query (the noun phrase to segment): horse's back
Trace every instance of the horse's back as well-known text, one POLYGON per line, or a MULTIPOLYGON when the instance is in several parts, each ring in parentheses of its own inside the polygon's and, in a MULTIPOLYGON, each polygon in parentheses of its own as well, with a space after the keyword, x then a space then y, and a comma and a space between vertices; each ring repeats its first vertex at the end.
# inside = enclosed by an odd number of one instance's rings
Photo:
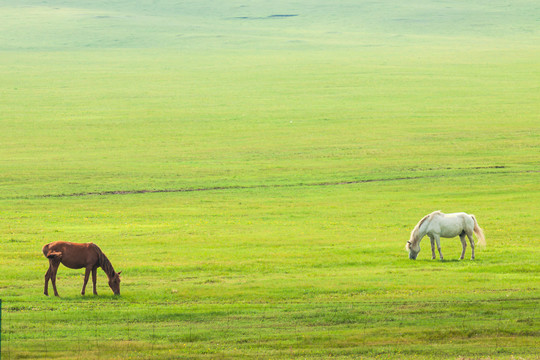
POLYGON ((445 214, 446 218, 453 219, 451 218, 458 220, 456 221, 461 221, 465 228, 466 227, 474 227, 474 220, 473 215, 468 214, 464 212, 457 212, 459 213, 445 214))
POLYGON ((445 214, 441 212, 436 212, 435 216, 431 224, 431 228, 433 233, 438 234, 442 237, 447 237, 449 238, 457 236, 464 231, 470 233, 474 226, 474 221, 471 216, 463 212, 455 213, 445 214))
POLYGON ((72 268, 81 268, 98 262, 98 251, 94 248, 98 247, 92 243, 76 243, 60 241, 56 241, 45 245, 43 248, 43 252, 46 257, 50 257, 51 254, 60 254, 61 262, 66 266, 72 268))
POLYGON ((46 250, 51 251, 49 250, 57 251, 76 249, 75 250, 81 249, 88 248, 94 245, 93 243, 77 243, 61 241, 55 241, 44 245, 43 249, 44 255, 46 250))

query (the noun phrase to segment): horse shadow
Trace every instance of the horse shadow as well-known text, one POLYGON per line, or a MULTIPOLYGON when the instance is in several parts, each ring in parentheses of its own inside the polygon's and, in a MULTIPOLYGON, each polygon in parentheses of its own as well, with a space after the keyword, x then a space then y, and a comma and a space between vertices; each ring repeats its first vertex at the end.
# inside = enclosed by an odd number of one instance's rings
POLYGON ((480 263, 483 261, 478 259, 473 260, 467 259, 459 260, 461 259, 442 259, 444 260, 436 259, 416 259, 415 262, 420 263, 426 264, 445 263, 450 263, 448 264, 455 263, 453 264, 461 263, 465 264, 474 263, 480 263))

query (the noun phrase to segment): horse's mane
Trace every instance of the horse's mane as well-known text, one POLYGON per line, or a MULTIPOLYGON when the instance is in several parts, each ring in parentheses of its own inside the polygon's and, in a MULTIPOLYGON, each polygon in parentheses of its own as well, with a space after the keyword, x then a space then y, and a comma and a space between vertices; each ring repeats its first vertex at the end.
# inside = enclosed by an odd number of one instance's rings
POLYGON ((97 245, 95 245, 95 247, 98 253, 99 261, 99 265, 107 275, 109 278, 113 278, 116 274, 114 269, 110 261, 109 260, 97 245))
POLYGON ((441 211, 436 211, 423 217, 417 224, 414 228, 411 233, 410 242, 411 245, 415 245, 418 242, 420 229, 423 223, 425 222, 433 216, 438 214, 442 214, 441 211))

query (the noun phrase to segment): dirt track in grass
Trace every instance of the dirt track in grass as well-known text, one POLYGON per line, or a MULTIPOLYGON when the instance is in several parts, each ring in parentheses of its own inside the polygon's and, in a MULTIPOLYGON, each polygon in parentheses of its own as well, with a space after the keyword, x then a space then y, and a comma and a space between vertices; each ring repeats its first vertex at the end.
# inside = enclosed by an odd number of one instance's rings
MULTIPOLYGON (((337 186, 379 182, 388 182, 412 180, 431 178, 439 178, 445 176, 440 174, 432 174, 434 175, 412 176, 408 176, 392 178, 360 179, 362 180, 334 181, 306 183, 276 184, 233 185, 223 186, 198 187, 188 188, 166 189, 149 189, 127 190, 117 190, 60 194, 49 194, 29 196, 35 198, 59 198, 72 197, 95 196, 126 195, 140 194, 163 193, 201 192, 206 191, 236 190, 251 189, 276 188, 305 187, 337 186)), ((506 169, 506 166, 497 165, 495 166, 475 167, 458 169, 454 168, 449 168, 445 170, 477 170, 500 169, 506 169)), ((442 170, 440 169, 422 169, 423 171, 430 170, 442 170)), ((523 171, 516 171, 514 172, 504 172, 507 173, 520 173, 523 171)))

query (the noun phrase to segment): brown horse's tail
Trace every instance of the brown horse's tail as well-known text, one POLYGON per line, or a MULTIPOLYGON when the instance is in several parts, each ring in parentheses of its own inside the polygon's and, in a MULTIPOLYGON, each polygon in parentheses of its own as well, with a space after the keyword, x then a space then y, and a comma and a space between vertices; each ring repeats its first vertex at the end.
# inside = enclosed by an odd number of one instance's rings
POLYGON ((474 221, 474 228, 473 230, 478 239, 478 245, 482 246, 486 246, 486 242, 485 237, 483 231, 479 226, 477 221, 474 215, 471 215, 471 216, 474 221))
POLYGON ((42 251, 45 257, 48 257, 49 249, 49 244, 47 244, 43 246, 42 251))
POLYGON ((62 257, 62 253, 60 252, 51 250, 49 244, 47 244, 43 247, 42 251, 45 257, 49 258, 50 259, 61 259, 62 257))

